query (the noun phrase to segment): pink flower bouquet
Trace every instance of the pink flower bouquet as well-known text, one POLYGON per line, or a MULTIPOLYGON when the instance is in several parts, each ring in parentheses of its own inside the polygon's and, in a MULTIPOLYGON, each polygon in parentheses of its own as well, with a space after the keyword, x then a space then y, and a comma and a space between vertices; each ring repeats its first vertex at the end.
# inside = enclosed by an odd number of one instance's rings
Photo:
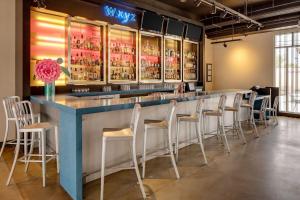
POLYGON ((47 83, 51 83, 58 79, 62 71, 67 75, 69 75, 69 73, 67 69, 59 65, 58 61, 53 60, 49 59, 45 59, 41 61, 40 61, 36 64, 35 73, 35 77, 36 75, 37 79, 41 80, 47 84, 47 83))
POLYGON ((41 80, 46 83, 50 83, 58 79, 60 75, 61 71, 60 65, 55 61, 50 59, 44 59, 36 64, 35 74, 37 78, 41 80))

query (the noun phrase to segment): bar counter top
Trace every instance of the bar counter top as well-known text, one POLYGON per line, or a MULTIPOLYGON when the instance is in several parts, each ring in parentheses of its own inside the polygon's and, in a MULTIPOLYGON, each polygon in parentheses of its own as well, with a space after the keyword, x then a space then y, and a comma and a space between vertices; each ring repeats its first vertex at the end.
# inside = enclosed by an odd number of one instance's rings
POLYGON ((205 99, 221 95, 221 94, 244 93, 249 93, 251 90, 235 89, 228 89, 226 90, 220 90, 205 92, 190 92, 181 94, 165 93, 159 93, 154 95, 142 96, 126 98, 121 98, 103 97, 103 95, 109 95, 109 93, 105 94, 96 93, 78 96, 73 94, 57 95, 51 100, 47 100, 45 96, 31 96, 31 100, 35 103, 47 106, 51 106, 63 111, 70 112, 74 112, 77 114, 85 114, 101 112, 106 112, 115 110, 119 110, 132 108, 135 103, 139 103, 143 106, 151 106, 155 105, 166 104, 170 102, 170 100, 175 100, 179 102, 190 101, 196 100, 200 98, 205 98, 205 99))

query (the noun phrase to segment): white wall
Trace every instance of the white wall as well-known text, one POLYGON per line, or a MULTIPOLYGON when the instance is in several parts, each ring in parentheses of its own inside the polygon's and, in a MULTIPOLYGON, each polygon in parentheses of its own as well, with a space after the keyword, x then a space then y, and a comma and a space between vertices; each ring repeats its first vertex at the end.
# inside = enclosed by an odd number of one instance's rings
POLYGON ((213 49, 213 45, 210 43, 212 42, 211 40, 206 38, 205 40, 205 44, 204 59, 204 73, 205 87, 205 91, 208 91, 213 90, 214 78, 214 70, 213 49), (207 82, 206 77, 206 64, 208 63, 213 64, 213 77, 212 82, 207 82))
POLYGON ((15 66, 15 26, 16 28, 15 19, 15 0, 0 0, 0 25, 1 29, 0 34, 0 46, 1 44, 0 53, 0 97, 1 101, 0 112, 0 143, 3 139, 3 135, 5 127, 5 119, 4 112, 2 104, 2 98, 6 96, 15 95, 15 87, 16 89, 15 80, 15 73, 16 75, 15 66))
POLYGON ((251 35, 244 37, 239 37, 243 40, 240 42, 236 42, 228 43, 228 47, 224 49, 223 44, 217 44, 213 45, 213 61, 215 70, 214 83, 213 89, 232 89, 230 88, 248 89, 254 85, 269 86, 273 86, 273 55, 274 49, 273 40, 275 33, 273 32, 264 33, 251 35))

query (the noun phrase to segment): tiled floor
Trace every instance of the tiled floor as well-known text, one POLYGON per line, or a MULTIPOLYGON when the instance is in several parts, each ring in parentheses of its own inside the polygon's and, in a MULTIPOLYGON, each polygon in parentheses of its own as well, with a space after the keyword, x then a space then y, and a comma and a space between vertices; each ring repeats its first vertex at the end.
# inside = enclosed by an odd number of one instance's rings
MULTIPOLYGON (((168 158, 161 158, 155 159, 147 163, 146 178, 143 182, 150 199, 157 200, 199 200, 203 199, 208 200, 300 200, 300 119, 286 118, 281 117, 277 127, 259 128, 262 137, 257 139, 249 132, 246 137, 249 144, 243 145, 237 138, 229 137, 232 151, 230 155, 225 152, 223 146, 214 138, 205 141, 205 148, 207 153, 209 165, 202 165, 203 161, 202 156, 197 145, 192 145, 180 151, 179 168, 181 177, 180 181, 175 179, 175 175, 168 158)), ((18 164, 13 183, 8 187, 4 186, 12 161, 13 149, 8 149, 5 153, 4 158, 0 162, 0 200, 16 200, 20 199, 37 200, 54 200, 69 199, 68 195, 61 189, 58 183, 58 178, 55 173, 55 163, 49 163, 47 175, 47 187, 43 189, 41 179, 41 167, 37 164, 33 164, 27 174, 24 173, 24 164, 18 164)), ((109 200, 118 200, 125 199, 130 200, 141 199, 140 191, 136 183, 136 179, 133 171, 124 171, 108 176, 105 181, 105 199, 109 200)), ((84 198, 90 200, 95 199, 99 199, 100 180, 85 185, 84 191, 84 198)))

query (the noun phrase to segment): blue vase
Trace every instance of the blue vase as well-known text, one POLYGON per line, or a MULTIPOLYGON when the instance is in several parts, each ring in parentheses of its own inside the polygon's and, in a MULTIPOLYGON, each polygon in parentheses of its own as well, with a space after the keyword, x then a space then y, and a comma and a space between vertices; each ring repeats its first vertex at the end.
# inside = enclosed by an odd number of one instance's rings
POLYGON ((46 97, 47 100, 53 100, 55 95, 55 81, 51 82, 53 83, 45 83, 44 89, 44 93, 46 97))

